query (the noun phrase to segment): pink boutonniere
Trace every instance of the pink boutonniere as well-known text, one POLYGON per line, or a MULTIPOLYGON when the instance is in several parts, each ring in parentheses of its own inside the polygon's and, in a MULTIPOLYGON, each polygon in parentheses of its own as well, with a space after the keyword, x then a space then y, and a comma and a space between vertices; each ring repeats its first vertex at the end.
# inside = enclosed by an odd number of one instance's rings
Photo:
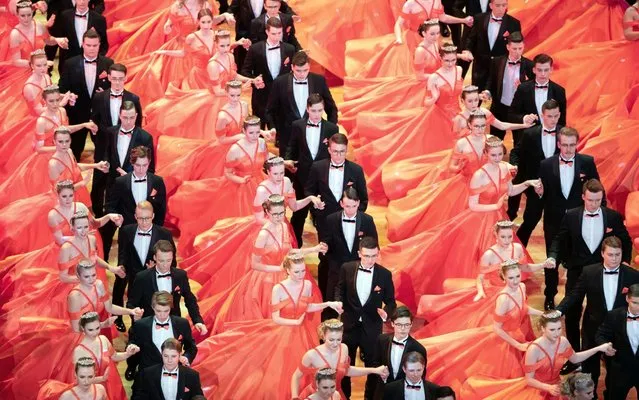
POLYGON ((182 334, 180 334, 177 339, 178 341, 182 341, 183 339, 183 338, 182 334))
POLYGON ((287 56, 283 63, 285 67, 286 66, 290 63, 290 58, 288 57, 287 56))
POLYGON ((510 36, 510 33, 507 31, 505 31, 503 35, 504 38, 506 38, 510 36))
POLYGON ((99 74, 99 79, 106 79, 107 77, 107 73, 106 71, 102 71, 100 75, 99 74))
POLYGON ((364 232, 360 231, 358 232, 358 236, 360 236, 360 237, 364 235, 364 232))
POLYGON ((382 290, 380 286, 379 288, 378 284, 374 289, 375 292, 380 292, 382 290))
POLYGON ((287 35, 289 32, 290 34, 290 32, 292 28, 292 26, 288 26, 286 30, 287 35))
POLYGON ((180 293, 181 290, 179 286, 177 286, 174 288, 174 292, 179 293, 180 293))
POLYGON ((325 138, 322 143, 326 145, 328 145, 328 140, 329 139, 325 138))
POLYGON ((623 294, 627 294, 629 289, 626 287, 624 287, 621 292, 623 294))
POLYGON ((612 232, 612 228, 607 227, 606 229, 606 233, 611 233, 612 232))
POLYGON ((350 181, 345 185, 349 186, 353 186, 354 183, 351 181, 350 181))
POLYGON ((186 388, 185 386, 184 391, 186 393, 190 392, 190 390, 187 386, 186 388))
POLYGON ((154 188, 153 188, 150 195, 151 197, 155 197, 157 194, 157 190, 154 188))
POLYGON ((584 178, 587 176, 583 173, 580 173, 580 178, 584 178))

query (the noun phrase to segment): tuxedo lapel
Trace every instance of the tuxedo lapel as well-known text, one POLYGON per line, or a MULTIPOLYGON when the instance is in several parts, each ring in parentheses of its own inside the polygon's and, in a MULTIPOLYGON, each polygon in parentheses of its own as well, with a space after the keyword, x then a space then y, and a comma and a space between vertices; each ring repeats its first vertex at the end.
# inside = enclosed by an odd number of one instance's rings
POLYGON ((365 304, 361 305, 363 306, 369 302, 371 301, 372 295, 376 286, 376 265, 374 265, 372 269, 372 277, 370 290, 369 295, 365 304))
POLYGON ((289 105, 293 114, 298 119, 302 118, 297 108, 293 89, 293 75, 291 72, 288 76, 288 82, 287 89, 288 93, 289 105))
POLYGON ((553 160, 553 164, 552 169, 553 167, 553 173, 556 180, 556 184, 557 186, 560 190, 560 194, 563 198, 563 194, 561 192, 561 181, 559 167, 559 155, 557 155, 553 160))
POLYGON ((150 197, 151 193, 153 189, 154 181, 155 183, 154 175, 150 173, 147 173, 147 198, 150 197))
POLYGON ((340 235, 344 245, 345 248, 348 252, 348 244, 344 232, 342 218, 343 220, 344 215, 342 214, 339 219, 339 229, 340 235))
MULTIPOLYGON (((78 66, 79 70, 76 76, 80 79, 80 83, 88 97, 91 98, 91 92, 90 94, 86 84, 86 80, 84 64, 84 57, 85 56, 81 55, 78 66)), ((97 65, 96 67, 96 77, 97 75, 97 65)), ((75 34, 74 32, 74 36, 75 38, 75 34)))
MULTIPOLYGON (((304 118, 304 125, 300 139, 303 144, 303 151, 306 152, 311 160, 314 160, 307 141, 306 132, 307 128, 306 123, 308 122, 308 118, 304 118)), ((323 123, 321 128, 320 129, 320 133, 322 129, 323 131, 323 123)), ((320 135, 321 137, 321 132, 320 135)))
MULTIPOLYGON (((503 80, 505 73, 505 71, 508 66, 508 56, 504 57, 500 60, 500 65, 498 66, 497 79, 497 93, 502 93, 503 89, 503 80)), ((500 101, 502 99, 496 99, 500 101)))
MULTIPOLYGON (((108 125, 111 125, 112 119, 110 104, 110 92, 104 96, 105 99, 103 103, 104 110, 103 111, 103 112, 106 117, 107 122, 108 120, 108 125)), ((122 98, 123 102, 125 101, 129 99, 125 99, 125 95, 124 93, 122 98)))
MULTIPOLYGON (((162 372, 162 367, 157 370, 159 371, 159 375, 155 377, 154 377, 153 381, 155 386, 156 386, 157 393, 161 396, 161 400, 165 400, 164 394, 161 386, 162 372)), ((155 345, 152 346, 155 348, 155 345)))
POLYGON ((185 375, 186 373, 184 368, 179 367, 178 381, 177 388, 177 399, 182 399, 183 395, 184 395, 185 383, 185 375))
POLYGON ((123 165, 122 168, 126 170, 125 165, 130 164, 129 157, 128 157, 131 153, 131 152, 135 145, 140 134, 139 132, 139 128, 138 127, 134 127, 132 133, 128 148, 127 147, 126 157, 123 165))
MULTIPOLYGON (((623 291, 624 283, 624 274, 625 276, 623 265, 620 265, 619 270, 617 289, 615 294, 614 303, 612 307, 613 309, 616 308, 618 303, 623 303, 623 300, 624 296, 622 292, 623 291)), ((603 271, 602 274, 603 276, 603 271)))
MULTIPOLYGON (((605 309, 607 306, 603 284, 604 275, 603 272, 604 268, 602 263, 602 267, 600 271, 595 275, 596 279, 595 286, 596 284, 597 291, 601 296, 601 300, 604 307, 605 309)), ((621 282, 621 275, 619 275, 618 282, 621 282)), ((616 297, 615 295, 615 300, 612 300, 616 302, 616 297)), ((614 305, 613 303, 613 307, 614 309, 614 305)))
POLYGON ((353 246, 353 248, 351 252, 352 253, 358 249, 359 245, 359 231, 360 233, 362 219, 359 210, 356 214, 356 227, 354 235, 353 246))
POLYGON ((348 160, 346 160, 344 164, 344 175, 342 192, 346 190, 348 188, 350 180, 351 175, 350 174, 351 170, 350 168, 350 164, 348 160))
POLYGON ((590 250, 584 238, 582 233, 583 221, 584 217, 583 216, 584 208, 580 206, 577 220, 578 228, 577 232, 578 232, 580 238, 586 252, 590 253, 590 250))
POLYGON ((135 199, 133 195, 132 188, 132 178, 133 174, 131 173, 129 173, 125 175, 126 178, 125 183, 127 188, 127 192, 129 195, 130 200, 134 203, 132 204, 136 204, 135 199))
POLYGON ((389 334, 387 338, 387 342, 385 344, 387 350, 386 351, 386 358, 387 364, 389 371, 390 377, 393 378, 395 377, 395 372, 392 365, 391 358, 392 346, 393 334, 389 334))
MULTIPOLYGON (((73 13, 71 14, 71 18, 69 22, 70 27, 71 31, 71 36, 70 40, 71 40, 77 43, 77 45, 78 49, 82 50, 81 43, 78 43, 77 37, 77 33, 75 27, 75 15, 77 12, 73 6, 73 13)), ((58 15, 57 14, 56 18, 60 16, 58 15)))

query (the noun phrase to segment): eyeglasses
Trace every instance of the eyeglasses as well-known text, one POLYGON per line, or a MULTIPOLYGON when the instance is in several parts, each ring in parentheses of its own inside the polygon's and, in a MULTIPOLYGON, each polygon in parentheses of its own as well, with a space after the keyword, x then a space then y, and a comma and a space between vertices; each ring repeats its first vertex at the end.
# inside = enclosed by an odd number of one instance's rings
POLYGON ((394 323, 394 326, 400 328, 404 329, 406 328, 410 328, 412 325, 412 323, 403 323, 405 324, 398 323, 394 323))
POLYGON ((136 215, 136 220, 143 221, 148 221, 153 219, 153 217, 137 217, 136 215))

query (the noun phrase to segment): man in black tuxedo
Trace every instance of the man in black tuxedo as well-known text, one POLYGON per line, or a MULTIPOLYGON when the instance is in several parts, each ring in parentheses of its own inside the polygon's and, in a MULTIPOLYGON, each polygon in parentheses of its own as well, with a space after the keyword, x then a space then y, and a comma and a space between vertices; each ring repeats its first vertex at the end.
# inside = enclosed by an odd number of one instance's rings
POLYGON ((375 366, 386 365, 389 370, 389 375, 385 382, 376 375, 370 375, 367 379, 371 379, 375 381, 375 390, 373 399, 380 400, 383 398, 385 384, 406 379, 406 375, 402 366, 402 360, 405 354, 416 352, 422 355, 424 359, 424 365, 427 365, 427 357, 425 348, 415 339, 410 334, 413 321, 413 316, 410 310, 404 306, 399 306, 391 316, 391 324, 393 328, 393 333, 382 334, 378 337, 375 349, 375 354, 373 364, 375 366))
POLYGON ((148 400, 171 399, 189 400, 203 393, 198 372, 184 365, 180 365, 180 361, 183 345, 180 341, 173 338, 167 338, 161 345, 161 363, 142 369, 133 386, 132 400, 148 400))
POLYGON ((255 81, 255 87, 252 91, 251 105, 254 115, 258 116, 262 120, 262 124, 265 125, 265 112, 270 90, 274 80, 280 76, 289 74, 291 70, 291 59, 294 55, 295 49, 293 45, 282 42, 283 26, 282 21, 275 17, 270 17, 267 22, 265 30, 267 37, 264 41, 255 42, 249 49, 240 72, 244 76, 252 78, 262 77, 255 81))
MULTIPOLYGON (((622 259, 622 242, 616 237, 612 236, 604 239, 601 248, 602 262, 584 267, 583 271, 574 287, 556 308, 563 313, 578 304, 582 304, 585 296, 588 301, 584 312, 582 326, 582 350, 586 350, 597 346, 595 338, 598 329, 603 322, 607 312, 615 308, 627 306, 625 295, 623 289, 639 283, 639 272, 628 266, 621 263, 622 259)), ((596 389, 600 374, 600 357, 592 356, 582 363, 583 372, 590 373, 595 384, 595 399, 597 398, 596 389)))
MULTIPOLYGON (((92 99, 91 114, 91 120, 99 126, 96 135, 90 136, 95 145, 94 156, 94 162, 105 161, 112 161, 107 159, 108 136, 107 129, 120 124, 120 111, 124 102, 133 102, 137 115, 134 126, 141 127, 142 121, 142 109, 138 96, 124 89, 124 83, 126 79, 127 67, 117 63, 110 66, 108 72, 108 77, 111 87, 109 91, 102 91, 95 94, 92 99)), ((91 194, 92 206, 96 218, 104 215, 104 204, 107 181, 107 174, 96 171, 93 175, 91 194)))
MULTIPOLYGON (((622 260, 627 263, 631 261, 632 243, 621 214, 613 210, 601 205, 605 190, 599 181, 592 179, 584 184, 583 194, 584 206, 571 209, 567 211, 562 220, 559 231, 553 240, 550 249, 548 262, 555 263, 559 257, 567 271, 566 293, 570 294, 574 289, 585 266, 602 262, 601 250, 603 241, 606 237, 615 236, 622 241, 622 260)), ((564 308, 566 319, 566 336, 576 351, 580 350, 579 322, 581 318, 581 303, 576 303, 564 308)))
MULTIPOLYGON (((556 134, 560 154, 547 158, 540 163, 538 175, 542 184, 538 194, 543 196, 542 200, 544 208, 543 215, 543 224, 546 254, 550 254, 551 245, 555 236, 559 231, 560 224, 567 210, 583 205, 583 184, 592 179, 600 179, 594 160, 591 156, 575 153, 579 137, 578 133, 575 129, 564 127, 556 134)), ((558 279, 558 269, 545 269, 545 310, 554 309, 554 297, 557 293, 558 279)), ((557 264, 562 263, 562 259, 557 259, 557 264)))
POLYGON ((426 359, 419 351, 412 351, 404 356, 402 360, 402 369, 405 375, 404 379, 394 381, 385 385, 383 395, 383 400, 400 400, 422 398, 425 400, 436 400, 437 393, 440 387, 437 385, 424 379, 426 368, 426 359), (407 395, 411 392, 411 396, 407 395))
POLYGON ((639 377, 637 373, 639 369, 639 284, 633 284, 627 288, 626 300, 627 306, 622 306, 609 312, 597 332, 595 340, 598 345, 611 342, 615 350, 615 354, 606 358, 606 389, 604 393, 604 400, 625 400, 633 386, 639 394, 639 377))
POLYGON ((507 55, 506 43, 509 35, 515 32, 521 32, 521 26, 519 20, 507 14, 508 0, 490 0, 490 4, 491 12, 487 12, 474 16, 474 23, 465 41, 463 49, 471 52, 474 59, 473 63, 472 80, 473 85, 478 86, 480 91, 486 90, 486 85, 489 75, 492 58, 507 55))
POLYGON ((359 211, 367 211, 368 199, 365 177, 361 166, 346 159, 348 140, 344 134, 336 133, 329 138, 328 151, 331 158, 313 162, 304 189, 305 196, 315 195, 320 197, 325 205, 323 210, 312 209, 313 220, 319 236, 321 237, 324 223, 327 216, 342 209, 339 203, 346 188, 353 187, 357 192, 360 198, 359 211))
POLYGON ((295 29, 292 15, 280 12, 281 0, 265 0, 264 7, 266 12, 251 21, 250 34, 250 38, 253 44, 254 43, 267 40, 266 26, 268 19, 275 17, 281 21, 283 30, 283 34, 280 40, 283 42, 293 45, 296 51, 301 50, 301 46, 295 36, 295 29))
MULTIPOLYGON (((324 111, 324 100, 318 93, 311 93, 308 98, 306 108, 307 117, 298 120, 292 123, 291 138, 285 152, 286 166, 293 176, 292 180, 297 199, 305 199, 304 190, 313 162, 329 158, 328 147, 328 141, 331 136, 339 131, 338 126, 322 118, 324 111)), ((290 222, 294 230, 298 245, 302 247, 302 237, 304 225, 310 207, 307 206, 293 213, 290 222)))
MULTIPOLYGON (((238 40, 242 38, 250 38, 251 34, 251 24, 252 20, 259 17, 264 11, 264 0, 232 0, 227 10, 235 16, 235 40, 238 40)), ((234 50, 236 65, 242 66, 247 53, 246 49, 240 46, 234 50)), ((280 12, 288 14, 292 14, 292 10, 285 1, 281 3, 280 12)))
POLYGON ((109 47, 107 37, 107 27, 105 18, 97 12, 89 8, 89 0, 75 0, 75 8, 65 10, 55 19, 60 19, 62 36, 67 38, 69 42, 68 49, 60 49, 59 71, 61 74, 66 67, 64 62, 68 59, 82 54, 84 36, 86 32, 93 31, 100 37, 99 54, 103 56, 107 53, 109 47))
POLYGON ((310 72, 310 66, 308 56, 305 52, 300 51, 293 56, 291 62, 292 74, 281 76, 274 81, 270 92, 266 110, 266 118, 269 128, 275 128, 277 133, 276 145, 280 148, 281 155, 285 153, 290 138, 293 121, 306 117, 306 107, 309 94, 314 93, 320 94, 323 98, 328 121, 337 124, 338 110, 323 76, 310 72))
MULTIPOLYGON (((341 267, 344 263, 359 260, 358 252, 360 240, 364 237, 371 237, 377 240, 378 236, 373 217, 359 210, 360 200, 357 191, 351 187, 347 187, 344 191, 340 204, 343 209, 330 214, 326 219, 325 227, 322 231, 319 241, 328 245, 328 251, 318 264, 318 284, 325 300, 330 301, 335 300, 335 292, 339 279, 341 267)), ((322 319, 335 318, 338 316, 333 312, 324 310, 322 319)))
MULTIPOLYGON (((69 91, 77 95, 77 99, 72 103, 65 106, 69 120, 69 124, 73 125, 88 122, 91 116, 91 102, 95 93, 110 89, 110 83, 107 79, 107 71, 114 61, 104 56, 99 55, 100 37, 95 30, 88 30, 84 35, 82 45, 83 54, 69 58, 64 61, 65 68, 60 71, 61 75, 59 80, 60 92, 65 93, 69 91)), ((75 157, 79 162, 86 142, 87 129, 81 129, 73 134, 72 138, 71 149, 75 157)))
MULTIPOLYGON (((140 349, 139 353, 140 357, 139 370, 141 371, 148 367, 162 363, 161 345, 169 338, 174 338, 181 342, 184 347, 184 354, 179 356, 179 362, 183 365, 189 366, 195 358, 197 351, 196 343, 193 338, 188 320, 171 314, 171 309, 174 303, 171 293, 164 291, 157 291, 152 298, 152 307, 155 315, 142 318, 134 323, 129 332, 128 346, 136 345, 140 349)), ((128 380, 132 380, 136 372, 127 370, 124 375, 128 380)))
MULTIPOLYGON (((556 141, 557 133, 564 127, 557 125, 561 114, 558 102, 552 99, 546 101, 542 106, 542 123, 525 130, 521 141, 515 145, 510 155, 510 163, 517 167, 517 173, 512 183, 519 183, 531 179, 539 179, 540 162, 559 153, 559 147, 556 141)), ((526 204, 523 218, 523 222, 517 231, 517 235, 524 246, 527 246, 530 236, 541 218, 543 210, 542 198, 536 193, 534 188, 529 188, 525 191, 526 197, 526 204)), ((516 195, 508 198, 508 215, 513 221, 517 216, 521 195, 516 195)))
MULTIPOLYGON (((566 126, 566 99, 565 88, 550 80, 550 76, 552 71, 553 60, 549 55, 541 53, 533 58, 535 80, 524 81, 518 86, 508 112, 508 118, 509 122, 520 122, 525 115, 534 114, 538 116, 538 124, 542 113, 542 107, 545 102, 550 99, 556 100, 559 104, 561 115, 559 121, 559 125, 566 126)), ((513 140, 515 145, 521 140, 522 130, 513 130, 513 140)))
MULTIPOLYGON (((488 77, 486 88, 493 100, 491 104, 490 110, 497 119, 503 121, 508 121, 508 110, 512 102, 516 89, 521 82, 525 82, 534 79, 532 60, 523 57, 524 47, 524 40, 523 35, 519 32, 513 32, 508 36, 506 47, 508 54, 504 56, 496 57, 491 60, 490 71, 488 77)), ((491 125, 491 134, 498 137, 503 140, 505 136, 506 132, 491 125)))
MULTIPOLYGON (((361 261, 353 261, 345 263, 341 269, 337 288, 335 294, 335 300, 343 302, 344 343, 348 346, 351 365, 355 365, 357 349, 360 348, 360 356, 367 367, 371 367, 374 360, 376 338, 382 333, 382 326, 389 316, 394 313, 396 306, 392 276, 389 270, 376 263, 379 253, 379 248, 377 240, 371 237, 363 237, 360 242, 358 255, 361 261)), ((350 398, 351 390, 350 378, 346 377, 342 380, 342 389, 347 398, 350 398)), ((371 398, 374 390, 373 381, 366 381, 365 398, 371 398)))
MULTIPOLYGON (((164 228, 153 223, 153 207, 149 201, 140 201, 136 207, 135 212, 137 223, 122 225, 118 237, 118 263, 126 272, 126 279, 116 277, 113 288, 113 304, 124 305, 123 298, 127 285, 131 288, 137 273, 145 270, 154 266, 154 246, 159 240, 168 241, 175 246, 170 232, 164 228)), ((121 316, 114 322, 119 331, 125 331, 124 325, 121 316)), ((145 307, 146 317, 149 313, 145 307)))

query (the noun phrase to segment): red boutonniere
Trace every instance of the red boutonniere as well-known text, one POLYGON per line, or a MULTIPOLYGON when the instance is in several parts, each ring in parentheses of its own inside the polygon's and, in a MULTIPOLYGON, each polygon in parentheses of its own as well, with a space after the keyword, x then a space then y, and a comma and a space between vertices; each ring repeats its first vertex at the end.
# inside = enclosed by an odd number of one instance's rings
POLYGON ((100 75, 99 74, 99 79, 106 79, 107 77, 107 73, 106 71, 102 71, 100 75))
POLYGON ((177 340, 181 342, 183 339, 183 338, 182 334, 180 334, 177 339, 177 340))
POLYGON ((290 58, 288 57, 287 56, 283 63, 285 67, 286 66, 290 63, 290 58))
POLYGON ((360 237, 364 235, 364 232, 360 231, 358 232, 358 236, 360 236, 360 237))
POLYGON ((506 38, 510 36, 510 33, 507 31, 505 31, 503 35, 504 38, 506 38))
POLYGON ((611 233, 612 232, 612 228, 608 227, 606 229, 606 233, 611 233))
POLYGON ((150 195, 151 197, 155 197, 157 194, 157 190, 154 188, 153 188, 150 195))
POLYGON ((586 177, 587 176, 583 173, 580 173, 579 175, 581 179, 582 177, 582 179, 586 177))
POLYGON ((328 145, 328 140, 329 139, 325 138, 322 143, 326 145, 328 145))
POLYGON ((351 181, 350 181, 345 185, 349 186, 353 186, 354 183, 351 181))
POLYGON ((621 292, 623 294, 627 294, 629 289, 626 287, 624 287, 621 292))
POLYGON ((289 34, 292 28, 292 26, 288 26, 286 30, 286 33, 289 34))
POLYGON ((379 288, 378 284, 374 289, 375 292, 380 292, 382 290, 380 286, 379 288))
POLYGON ((174 292, 179 293, 180 293, 181 290, 179 286, 177 286, 174 288, 174 292))

